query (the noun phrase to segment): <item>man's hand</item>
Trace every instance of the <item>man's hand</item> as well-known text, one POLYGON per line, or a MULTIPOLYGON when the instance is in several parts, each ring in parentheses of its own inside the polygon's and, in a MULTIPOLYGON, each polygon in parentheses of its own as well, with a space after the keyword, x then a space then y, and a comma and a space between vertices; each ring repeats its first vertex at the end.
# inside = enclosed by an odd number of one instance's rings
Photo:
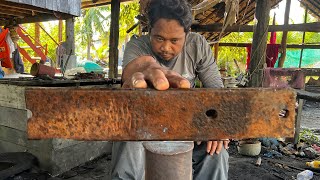
MULTIPOLYGON (((215 154, 213 153, 219 154, 221 151, 223 146, 226 149, 230 148, 228 146, 228 145, 230 141, 228 140, 221 140, 219 141, 208 141, 207 144, 207 153, 209 153, 211 155, 215 154)), ((201 142, 197 142, 198 146, 201 142)))
POLYGON ((160 90, 165 90, 170 87, 175 88, 190 88, 190 82, 179 74, 173 71, 165 69, 159 65, 153 57, 149 56, 142 56, 132 61, 124 68, 122 78, 123 83, 122 87, 127 88, 147 88, 149 84, 155 88, 155 89, 160 90))

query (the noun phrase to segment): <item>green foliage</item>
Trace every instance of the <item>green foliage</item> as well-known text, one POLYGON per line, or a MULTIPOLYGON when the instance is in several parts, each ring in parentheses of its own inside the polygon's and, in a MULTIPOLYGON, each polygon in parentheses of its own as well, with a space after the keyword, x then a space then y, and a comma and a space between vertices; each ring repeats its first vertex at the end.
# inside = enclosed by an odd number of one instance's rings
MULTIPOLYGON (((246 48, 242 47, 219 47, 219 53, 217 63, 218 61, 218 65, 220 68, 224 68, 227 70, 227 74, 231 76, 235 76, 238 75, 238 70, 234 61, 235 60, 238 64, 242 72, 245 70, 246 62, 247 55, 246 48)), ((220 42, 227 43, 231 43, 235 42, 242 43, 247 43, 252 41, 253 33, 234 32, 223 38, 222 38, 220 42)))
POLYGON ((309 129, 302 129, 304 130, 300 131, 299 136, 299 142, 302 141, 307 143, 308 144, 319 144, 319 139, 313 131, 309 129))
MULTIPOLYGON (((77 55, 81 57, 81 59, 88 58, 89 60, 93 59, 102 60, 106 62, 108 61, 109 41, 110 28, 111 18, 111 6, 105 6, 103 7, 93 8, 82 10, 82 16, 76 19, 75 26, 76 43, 77 51, 77 55), (89 55, 86 53, 90 53, 89 55)), ((120 7, 119 32, 119 47, 126 42, 126 39, 132 34, 138 32, 137 28, 129 34, 125 32, 136 23, 134 19, 139 13, 139 3, 136 1, 132 1, 134 2, 121 3, 120 7)))

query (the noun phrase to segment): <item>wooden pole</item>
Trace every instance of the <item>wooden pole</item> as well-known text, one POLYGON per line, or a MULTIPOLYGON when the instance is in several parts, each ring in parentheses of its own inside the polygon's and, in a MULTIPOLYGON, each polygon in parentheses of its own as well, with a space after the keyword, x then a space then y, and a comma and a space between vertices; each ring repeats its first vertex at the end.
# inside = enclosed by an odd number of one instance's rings
POLYGON ((35 25, 35 43, 33 43, 37 46, 41 45, 39 44, 40 40, 40 31, 39 22, 36 22, 35 25))
MULTIPOLYGON (((283 33, 281 43, 281 52, 282 50, 281 55, 279 59, 278 66, 278 67, 282 68, 286 57, 286 51, 287 37, 288 31, 283 31, 283 33)), ((285 15, 284 20, 284 25, 288 25, 290 9, 291 4, 291 0, 287 0, 286 3, 285 15)))
POLYGON ((59 20, 59 26, 58 39, 58 43, 60 43, 64 40, 62 38, 63 28, 63 20, 59 20))
MULTIPOLYGON (((278 25, 270 25, 268 29, 268 32, 279 31, 297 31, 304 32, 302 31, 309 32, 320 32, 320 23, 318 22, 312 22, 314 23, 298 24, 278 25)), ((222 23, 212 23, 214 24, 200 25, 192 25, 192 28, 191 26, 193 32, 220 32, 222 29, 222 23)), ((255 26, 251 25, 233 25, 231 26, 226 28, 224 32, 254 32, 255 26)))
MULTIPOLYGON (((301 50, 299 64, 299 68, 301 68, 303 53, 304 49, 302 48, 301 50)), ((307 23, 307 19, 308 7, 306 7, 305 12, 304 23, 307 23)), ((306 32, 304 31, 303 33, 302 44, 306 43, 305 42, 305 36, 306 32)))
POLYGON ((67 46, 66 47, 66 52, 68 56, 70 54, 73 55, 75 54, 75 49, 74 32, 74 19, 72 18, 70 18, 66 20, 66 42, 67 46))
MULTIPOLYGON (((40 39, 40 33, 39 22, 35 23, 34 22, 35 28, 35 35, 34 44, 36 47, 41 45, 39 43, 40 41, 39 42, 40 39)), ((35 57, 38 56, 36 52, 34 52, 34 55, 35 57)))
POLYGON ((267 42, 269 21, 269 17, 271 6, 271 1, 269 0, 257 0, 256 3, 256 17, 258 21, 258 22, 254 31, 253 38, 251 53, 251 59, 249 67, 249 75, 250 73, 249 80, 249 86, 254 87, 260 87, 262 84, 263 71, 263 67, 265 63, 266 55, 267 42))
POLYGON ((109 78, 117 78, 118 74, 118 53, 119 33, 119 23, 120 5, 120 1, 118 0, 111 0, 111 22, 110 31, 109 50, 109 78))
POLYGON ((215 43, 214 46, 214 58, 216 61, 217 63, 218 59, 218 55, 219 47, 219 43, 215 43))

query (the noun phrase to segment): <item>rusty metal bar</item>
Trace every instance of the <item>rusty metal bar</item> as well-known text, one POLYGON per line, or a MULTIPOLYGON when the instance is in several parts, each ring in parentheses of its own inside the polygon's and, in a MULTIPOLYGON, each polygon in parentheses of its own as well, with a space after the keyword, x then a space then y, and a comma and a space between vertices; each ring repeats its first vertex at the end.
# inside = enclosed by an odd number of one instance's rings
POLYGON ((194 145, 192 141, 186 142, 164 141, 159 142, 148 142, 142 143, 146 150, 145 179, 148 180, 188 180, 192 180, 192 151, 194 145))
POLYGON ((249 88, 241 89, 200 89, 157 91, 153 90, 138 90, 98 88, 75 88, 27 88, 25 93, 26 101, 26 107, 32 112, 32 116, 28 121, 28 138, 33 139, 56 138, 64 138, 82 140, 209 140, 231 138, 239 139, 261 137, 293 137, 294 131, 295 104, 296 94, 292 89, 253 89, 249 88), (283 117, 279 117, 279 112, 285 112, 283 117))

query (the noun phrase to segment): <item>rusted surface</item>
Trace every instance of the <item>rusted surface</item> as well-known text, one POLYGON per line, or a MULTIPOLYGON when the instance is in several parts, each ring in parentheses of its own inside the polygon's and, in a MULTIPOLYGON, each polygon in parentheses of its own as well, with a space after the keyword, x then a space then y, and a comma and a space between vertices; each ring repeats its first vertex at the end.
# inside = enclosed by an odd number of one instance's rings
POLYGON ((32 117, 28 122, 28 136, 32 139, 55 138, 65 138, 83 140, 209 140, 231 138, 237 139, 261 137, 293 137, 295 112, 294 108, 296 95, 292 89, 200 89, 160 91, 152 90, 142 90, 75 88, 28 88, 26 92, 26 107, 33 113, 32 117), (285 108, 288 112, 286 117, 279 117, 279 112, 285 108))

